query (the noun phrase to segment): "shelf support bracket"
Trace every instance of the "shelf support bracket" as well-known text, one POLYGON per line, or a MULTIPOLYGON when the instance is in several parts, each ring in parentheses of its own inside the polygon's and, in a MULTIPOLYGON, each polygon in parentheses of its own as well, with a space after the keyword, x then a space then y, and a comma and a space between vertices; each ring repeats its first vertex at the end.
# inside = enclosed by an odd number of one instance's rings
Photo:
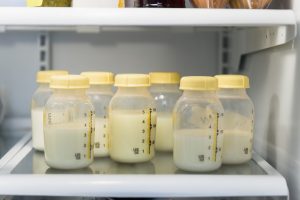
POLYGON ((40 32, 42 33, 38 34, 37 46, 38 52, 38 65, 40 70, 50 70, 52 69, 51 62, 51 51, 50 36, 48 32, 40 32))
POLYGON ((266 27, 252 28, 238 29, 234 29, 227 35, 229 42, 230 46, 228 49, 228 62, 230 67, 228 68, 227 73, 239 73, 243 67, 242 57, 248 54, 253 53, 274 47, 279 46, 294 40, 297 35, 297 29, 296 25, 284 25, 286 26, 266 27))

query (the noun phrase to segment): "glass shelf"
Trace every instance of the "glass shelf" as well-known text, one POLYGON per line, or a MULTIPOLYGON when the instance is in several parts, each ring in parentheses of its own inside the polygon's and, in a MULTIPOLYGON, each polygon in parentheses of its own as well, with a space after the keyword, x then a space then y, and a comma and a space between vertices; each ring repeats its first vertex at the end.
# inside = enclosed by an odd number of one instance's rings
MULTIPOLYGON (((155 158, 151 161, 143 163, 137 164, 126 164, 118 163, 113 161, 109 158, 96 158, 92 165, 87 168, 79 170, 60 170, 49 168, 45 161, 44 153, 39 151, 31 150, 13 170, 10 174, 109 174, 113 175, 122 174, 132 175, 145 174, 157 175, 190 174, 200 174, 198 173, 191 173, 187 172, 177 169, 173 162, 172 153, 156 153, 155 158)), ((232 175, 265 175, 267 174, 253 159, 249 162, 244 164, 238 165, 223 165, 219 170, 205 174, 232 175)))
POLYGON ((253 160, 245 164, 232 166, 228 165, 222 166, 219 170, 209 173, 202 174, 198 173, 189 173, 177 169, 173 162, 172 153, 157 153, 154 159, 149 162, 138 164, 122 164, 115 162, 108 158, 97 158, 91 166, 85 169, 79 170, 58 170, 49 168, 46 163, 44 158, 44 154, 33 150, 31 140, 30 140, 14 155, 8 161, 0 170, 0 195, 25 196, 63 196, 86 197, 157 197, 161 198, 172 197, 272 197, 288 199, 288 188, 285 179, 271 166, 258 155, 254 152, 253 160))

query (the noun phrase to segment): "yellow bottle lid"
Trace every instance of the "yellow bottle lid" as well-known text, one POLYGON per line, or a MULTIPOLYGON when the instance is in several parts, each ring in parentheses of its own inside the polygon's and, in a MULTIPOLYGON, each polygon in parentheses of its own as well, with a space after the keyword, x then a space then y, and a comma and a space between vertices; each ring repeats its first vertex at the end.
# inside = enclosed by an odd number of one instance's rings
POLYGON ((216 75, 218 76, 214 76, 218 79, 218 87, 221 88, 233 89, 238 88, 236 89, 243 88, 248 88, 250 87, 249 78, 247 76, 241 75, 216 75))
POLYGON ((88 77, 90 85, 110 85, 114 84, 114 77, 113 73, 109 72, 82 72, 81 75, 87 77, 88 77))
POLYGON ((52 79, 51 77, 50 88, 55 89, 85 89, 89 88, 89 79, 86 77, 79 75, 64 75, 62 76, 53 76, 52 79))
POLYGON ((118 87, 149 87, 150 85, 150 79, 149 75, 145 74, 118 74, 120 75, 116 75, 115 80, 115 86, 118 87))
POLYGON ((40 71, 37 73, 36 80, 37 83, 50 83, 50 80, 52 76, 61 75, 68 75, 68 71, 58 70, 53 70, 49 71, 40 71))
POLYGON ((43 0, 27 0, 27 6, 31 7, 42 6, 43 2, 43 0))
POLYGON ((152 84, 179 84, 180 80, 180 74, 176 72, 151 72, 150 74, 149 72, 150 78, 151 85, 152 84))
POLYGON ((180 85, 180 89, 183 90, 187 90, 204 91, 210 91, 217 90, 218 87, 216 86, 218 85, 217 80, 216 78, 207 76, 191 76, 187 77, 183 77, 181 80, 180 85))

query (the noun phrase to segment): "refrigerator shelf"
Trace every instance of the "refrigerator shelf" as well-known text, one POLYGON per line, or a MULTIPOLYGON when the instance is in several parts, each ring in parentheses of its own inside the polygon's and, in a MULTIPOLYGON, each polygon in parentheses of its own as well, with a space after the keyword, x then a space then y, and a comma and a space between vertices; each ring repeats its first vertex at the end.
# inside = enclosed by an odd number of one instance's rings
POLYGON ((108 158, 96 159, 94 163, 88 168, 80 170, 68 171, 51 169, 45 164, 44 153, 33 151, 31 141, 28 141, 15 155, 11 155, 11 159, 0 169, 0 195, 44 196, 64 196, 97 197, 279 197, 288 198, 288 188, 285 180, 280 174, 258 155, 255 152, 252 160, 246 164, 233 166, 224 165, 217 171, 205 174, 189 173, 177 169, 173 163, 172 154, 168 153, 157 153, 156 157, 150 162, 139 164, 123 164, 117 163, 108 158))
MULTIPOLYGON (((0 24, 2 31, 9 30, 42 30, 65 31, 82 31, 86 27, 109 27, 113 26, 122 27, 160 27, 164 26, 207 27, 264 27, 290 25, 296 26, 296 18, 293 10, 265 10, 225 9, 138 9, 132 9, 128 8, 124 9, 104 8, 48 8, 4 7, 0 8, 0 24)), ((98 29, 89 29, 93 31, 98 29)))
MULTIPOLYGON (((221 33, 220 41, 230 41, 231 46, 224 48, 225 53, 231 52, 235 52, 230 54, 231 66, 236 67, 240 64, 242 55, 256 52, 288 43, 296 38, 297 32, 296 17, 294 12, 290 10, 230 9, 145 9, 128 8, 124 9, 104 8, 52 8, 0 7, 0 32, 13 31, 53 31, 58 32, 62 31, 82 33, 89 33, 100 34, 104 32, 152 32, 154 33, 167 31, 171 33, 189 32, 187 33, 198 34, 204 31, 215 32, 221 33)), ((47 34, 48 40, 52 38, 47 34)))

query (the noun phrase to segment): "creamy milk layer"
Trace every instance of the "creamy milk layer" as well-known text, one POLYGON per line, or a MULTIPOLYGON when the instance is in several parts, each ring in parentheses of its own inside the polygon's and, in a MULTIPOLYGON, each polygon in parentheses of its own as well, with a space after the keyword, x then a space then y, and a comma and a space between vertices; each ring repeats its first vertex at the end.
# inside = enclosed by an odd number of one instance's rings
POLYGON ((112 159, 121 162, 129 163, 140 162, 146 161, 151 159, 154 155, 155 131, 155 116, 151 116, 149 110, 133 111, 114 111, 110 113, 110 125, 111 129, 110 134, 110 155, 112 159))
POLYGON ((43 108, 34 108, 36 109, 32 109, 31 113, 32 121, 32 139, 33 147, 38 150, 43 151, 44 149, 44 138, 43 121, 43 108))
POLYGON ((95 131, 94 150, 94 156, 97 157, 104 157, 109 155, 109 144, 108 146, 109 141, 108 136, 109 138, 108 120, 109 119, 101 118, 96 118, 95 121, 95 131))
POLYGON ((177 167, 184 170, 193 171, 197 171, 201 172, 210 171, 217 169, 221 166, 222 158, 222 152, 223 139, 221 134, 217 137, 212 129, 183 129, 175 131, 174 149, 174 161, 177 167))
POLYGON ((76 123, 67 123, 59 125, 52 125, 48 128, 45 128, 45 155, 46 161, 48 165, 54 168, 65 169, 71 169, 82 168, 88 166, 93 160, 93 134, 88 126, 85 121, 81 121, 76 123))
POLYGON ((251 132, 239 131, 234 130, 230 131, 231 130, 226 130, 224 133, 224 141, 223 146, 224 144, 223 153, 223 163, 228 164, 238 164, 243 163, 249 161, 252 157, 252 141, 253 137, 251 132))
POLYGON ((173 149, 173 139, 174 141, 173 134, 173 119, 172 115, 159 115, 158 113, 157 117, 156 136, 156 142, 155 149, 161 151, 172 151, 173 149))
POLYGON ((230 112, 225 112, 224 119, 224 134, 223 163, 228 164, 238 164, 243 163, 248 161, 252 158, 253 134, 253 116, 246 117, 238 113, 230 112))

